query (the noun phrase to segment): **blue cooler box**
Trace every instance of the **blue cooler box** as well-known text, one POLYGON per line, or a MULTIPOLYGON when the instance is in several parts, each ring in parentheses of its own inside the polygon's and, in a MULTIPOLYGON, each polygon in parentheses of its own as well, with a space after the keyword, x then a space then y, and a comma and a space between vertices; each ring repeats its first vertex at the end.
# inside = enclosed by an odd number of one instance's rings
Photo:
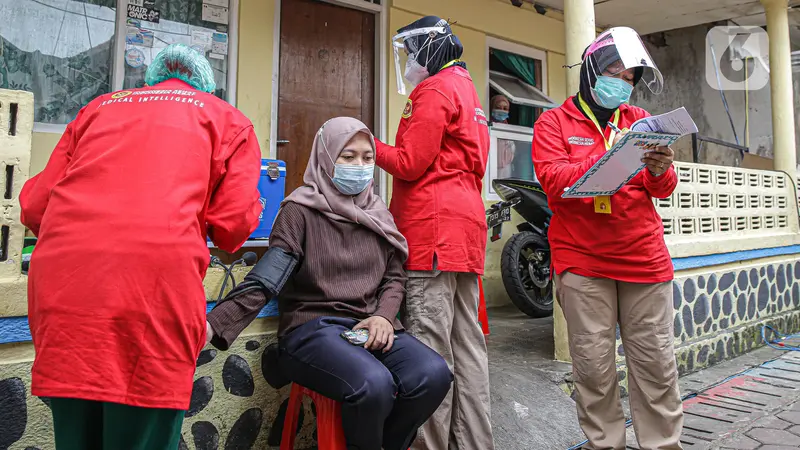
POLYGON ((286 166, 284 161, 267 159, 262 159, 261 164, 261 173, 258 187, 263 210, 259 218, 259 225, 250 237, 250 239, 267 239, 271 232, 273 224, 281 204, 285 196, 285 188, 286 166))

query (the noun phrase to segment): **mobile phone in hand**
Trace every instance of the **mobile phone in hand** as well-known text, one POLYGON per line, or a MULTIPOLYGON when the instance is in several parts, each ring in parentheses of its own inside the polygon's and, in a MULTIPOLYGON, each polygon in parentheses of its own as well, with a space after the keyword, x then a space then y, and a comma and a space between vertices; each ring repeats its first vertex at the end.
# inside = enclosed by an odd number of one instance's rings
POLYGON ((341 333, 341 337, 343 338, 353 345, 362 346, 368 341, 369 337, 369 331, 366 329, 360 329, 358 330, 347 330, 341 333))

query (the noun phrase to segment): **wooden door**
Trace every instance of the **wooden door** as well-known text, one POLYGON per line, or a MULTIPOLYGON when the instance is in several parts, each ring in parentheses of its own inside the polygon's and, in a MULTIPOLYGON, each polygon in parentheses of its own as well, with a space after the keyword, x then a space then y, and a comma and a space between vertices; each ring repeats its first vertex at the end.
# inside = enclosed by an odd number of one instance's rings
POLYGON ((313 0, 281 0, 280 56, 280 74, 278 108, 278 158, 287 162, 286 195, 303 184, 302 180, 316 132, 326 120, 339 116, 351 116, 359 119, 373 130, 374 108, 375 15, 313 0))

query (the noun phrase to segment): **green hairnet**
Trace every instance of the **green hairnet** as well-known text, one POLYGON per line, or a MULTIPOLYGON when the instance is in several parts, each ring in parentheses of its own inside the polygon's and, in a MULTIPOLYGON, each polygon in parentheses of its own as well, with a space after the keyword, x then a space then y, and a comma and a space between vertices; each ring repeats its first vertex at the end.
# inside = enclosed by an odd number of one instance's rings
POLYGON ((216 88, 213 71, 210 64, 204 55, 184 44, 176 43, 165 47, 154 59, 148 68, 145 75, 145 84, 153 86, 166 80, 176 78, 184 81, 197 90, 213 94, 216 88))

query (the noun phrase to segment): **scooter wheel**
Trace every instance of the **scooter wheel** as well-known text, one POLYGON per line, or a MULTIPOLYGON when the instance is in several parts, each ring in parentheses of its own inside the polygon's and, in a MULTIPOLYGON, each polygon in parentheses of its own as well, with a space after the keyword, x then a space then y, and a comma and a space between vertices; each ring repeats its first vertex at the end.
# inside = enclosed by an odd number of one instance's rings
POLYGON ((549 274, 550 266, 550 253, 549 244, 545 238, 529 231, 523 231, 512 236, 504 246, 501 259, 501 273, 504 286, 513 304, 524 313, 529 316, 535 318, 550 317, 553 313, 553 289, 549 274))

